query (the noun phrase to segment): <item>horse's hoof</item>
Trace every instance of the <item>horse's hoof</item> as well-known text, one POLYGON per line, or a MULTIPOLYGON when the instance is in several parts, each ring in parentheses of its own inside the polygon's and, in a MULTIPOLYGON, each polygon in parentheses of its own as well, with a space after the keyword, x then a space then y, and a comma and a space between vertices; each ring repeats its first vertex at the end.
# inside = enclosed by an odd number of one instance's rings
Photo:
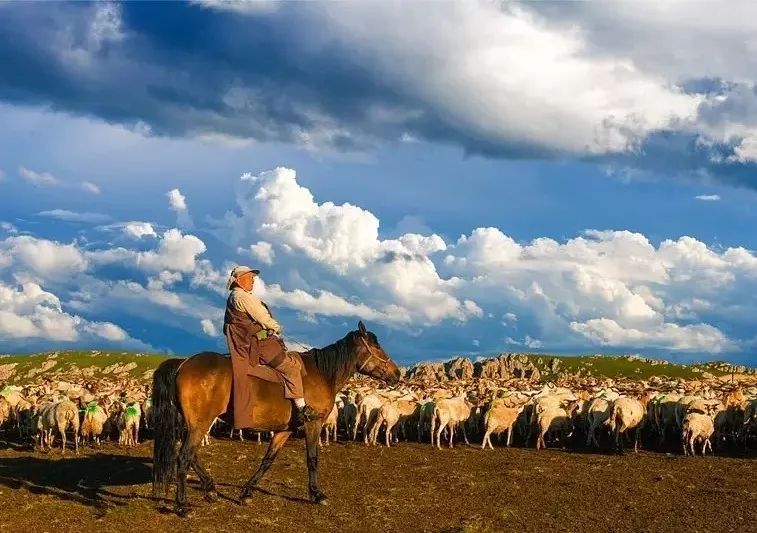
POLYGON ((312 494, 310 497, 311 502, 315 504, 327 506, 328 504, 328 500, 325 494, 321 493, 315 493, 317 494, 312 494))
POLYGON ((176 513, 179 517, 183 518, 187 518, 192 516, 194 513, 193 509, 188 505, 183 505, 185 506, 180 506, 176 508, 176 513))
POLYGON ((205 500, 210 503, 214 503, 218 501, 218 494, 215 490, 211 490, 206 493, 204 497, 205 500))
POLYGON ((242 495, 239 500, 240 505, 248 506, 252 504, 253 500, 252 495, 248 494, 246 495, 242 495))

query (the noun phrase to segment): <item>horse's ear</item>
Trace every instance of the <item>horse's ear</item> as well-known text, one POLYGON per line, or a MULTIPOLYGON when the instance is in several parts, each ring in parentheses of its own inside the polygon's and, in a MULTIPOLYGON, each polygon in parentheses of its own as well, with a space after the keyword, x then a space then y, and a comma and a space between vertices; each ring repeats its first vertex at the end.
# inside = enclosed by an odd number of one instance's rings
POLYGON ((367 332, 367 331, 363 322, 360 320, 358 324, 358 330, 361 334, 365 335, 367 332))

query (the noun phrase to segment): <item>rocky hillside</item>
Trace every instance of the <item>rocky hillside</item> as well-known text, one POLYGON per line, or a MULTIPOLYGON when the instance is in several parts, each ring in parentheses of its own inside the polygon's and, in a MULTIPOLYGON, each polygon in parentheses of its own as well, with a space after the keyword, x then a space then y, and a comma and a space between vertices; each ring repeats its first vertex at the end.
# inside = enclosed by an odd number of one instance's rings
MULTIPOLYGON (((738 374, 757 374, 755 369, 718 362, 683 365, 633 355, 625 356, 592 355, 588 356, 557 356, 516 353, 506 353, 494 357, 476 360, 461 356, 445 362, 420 363, 405 370, 406 378, 426 382, 440 382, 477 377, 501 379, 528 378, 538 381, 552 380, 564 377, 598 377, 648 379, 653 376, 691 379, 723 376, 734 372, 738 374)), ((137 353, 89 351, 85 352, 51 352, 29 355, 0 355, 0 384, 20 384, 50 380, 85 382, 91 380, 126 378, 146 382, 151 379, 153 369, 167 356, 137 353)))
POLYGON ((46 379, 53 381, 58 380, 84 382, 88 380, 99 380, 107 378, 129 378, 147 382, 151 379, 153 370, 166 356, 138 353, 89 351, 87 352, 51 352, 29 355, 0 355, 0 384, 22 384, 32 382, 39 382, 46 379))
POLYGON ((481 377, 502 379, 519 378, 529 378, 537 381, 551 380, 568 377, 595 377, 648 379, 652 376, 689 379, 717 377, 733 373, 740 374, 757 374, 757 369, 721 362, 712 362, 687 365, 676 364, 661 360, 642 357, 637 355, 619 356, 596 355, 584 356, 556 356, 537 354, 508 353, 493 357, 473 361, 466 357, 458 357, 446 362, 432 362, 422 363, 406 369, 406 376, 411 379, 428 382, 443 382, 461 378, 481 377))

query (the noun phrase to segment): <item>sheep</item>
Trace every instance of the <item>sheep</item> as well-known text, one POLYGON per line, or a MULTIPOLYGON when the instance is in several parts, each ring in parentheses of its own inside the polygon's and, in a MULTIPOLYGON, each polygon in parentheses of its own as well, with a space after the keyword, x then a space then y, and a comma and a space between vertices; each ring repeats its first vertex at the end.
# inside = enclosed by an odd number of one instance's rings
POLYGON ((52 450, 53 438, 53 431, 57 429, 62 441, 62 455, 65 455, 66 443, 66 430, 70 427, 73 431, 74 435, 75 455, 79 454, 78 446, 79 438, 79 418, 78 409, 74 403, 67 399, 45 405, 39 413, 37 421, 37 427, 39 435, 40 446, 44 449, 45 445, 52 450))
POLYGON ((525 405, 521 405, 517 407, 511 407, 495 402, 494 401, 487 411, 484 417, 484 422, 485 432, 482 443, 482 449, 486 448, 487 443, 492 450, 493 448, 490 437, 492 433, 499 434, 504 431, 507 431, 507 435, 506 446, 509 447, 511 443, 513 430, 519 415, 523 412, 525 405))
POLYGON ((708 445, 712 453, 712 447, 710 439, 714 432, 714 427, 712 419, 710 416, 699 413, 692 412, 687 414, 683 419, 682 428, 682 436, 681 438, 684 455, 688 455, 690 449, 692 457, 696 455, 694 445, 696 441, 703 441, 702 452, 705 456, 708 445))
POLYGON ((355 401, 355 397, 349 394, 344 396, 343 401, 343 406, 341 409, 341 416, 342 424, 347 435, 353 434, 356 424, 358 411, 358 407, 355 401))
POLYGON ((663 446, 667 435, 668 428, 675 430, 678 426, 676 415, 677 404, 682 397, 682 394, 673 393, 658 395, 651 400, 649 417, 658 435, 659 439, 658 446, 663 446))
POLYGON ((101 437, 107 417, 105 410, 94 401, 86 404, 83 420, 80 429, 80 434, 83 442, 85 441, 91 444, 93 439, 98 448, 101 444, 101 437))
POLYGON ((549 406, 537 415, 537 434, 536 449, 538 450, 542 448, 546 449, 545 437, 548 433, 551 435, 558 434, 562 446, 565 447, 566 440, 571 436, 573 429, 573 424, 570 412, 562 407, 549 406))
POLYGON ((362 398, 358 405, 358 413, 355 425, 353 431, 353 440, 356 440, 358 428, 362 422, 364 440, 366 446, 369 442, 369 431, 372 427, 378 414, 380 408, 383 404, 386 401, 376 393, 372 393, 362 398))
POLYGON ((138 437, 141 415, 141 411, 138 402, 130 402, 125 405, 118 422, 119 436, 119 444, 127 446, 136 446, 138 443, 138 437))
POLYGON ((2 427, 5 423, 11 419, 11 406, 9 402, 2 396, 0 396, 0 427, 2 427))
POLYGON ((742 430, 743 439, 744 439, 745 444, 751 433, 752 434, 757 431, 757 399, 752 399, 746 403, 744 410, 744 416, 742 430))
MULTIPOLYGON (((430 426, 435 404, 435 400, 428 399, 430 400, 422 400, 420 403, 417 430, 418 441, 423 443, 423 435, 430 426)), ((433 433, 430 437, 433 445, 433 433)))
POLYGON ((381 408, 376 423, 373 428, 370 441, 374 445, 376 444, 379 430, 382 424, 386 424, 385 437, 386 446, 390 448, 390 442, 393 428, 398 425, 403 433, 403 437, 407 440, 407 436, 404 424, 410 418, 419 410, 419 404, 415 401, 402 399, 384 404, 381 408))
POLYGON ((143 422, 144 420, 144 427, 146 430, 150 430, 152 423, 152 397, 147 397, 143 402, 141 407, 143 422))
POLYGON ((623 452, 622 441, 622 436, 626 431, 635 430, 634 439, 634 452, 638 452, 638 447, 640 438, 640 434, 645 417, 646 410, 645 406, 641 401, 634 398, 624 397, 620 397, 613 403, 609 421, 610 428, 614 433, 616 450, 623 452))
MULTIPOLYGON (((333 437, 333 441, 337 443, 337 430, 338 412, 338 408, 335 403, 330 413, 324 421, 322 428, 322 434, 325 430, 325 445, 328 446, 329 444, 329 433, 331 430, 333 437)), ((319 434, 319 446, 322 446, 321 434, 319 434)), ((259 438, 261 433, 258 433, 259 438)))
POLYGON ((431 420, 432 446, 434 435, 436 439, 437 448, 441 449, 440 441, 442 432, 446 427, 450 431, 448 444, 449 448, 453 448, 454 428, 460 424, 466 444, 469 444, 464 423, 471 415, 474 405, 462 397, 448 399, 443 399, 436 402, 431 420), (435 424, 438 423, 438 428, 435 434, 435 424))
POLYGON ((596 435, 597 430, 603 426, 609 426, 609 420, 612 408, 610 401, 601 397, 596 397, 590 401, 587 407, 587 412, 586 421, 588 426, 587 433, 586 446, 590 446, 593 442, 596 447, 600 447, 596 435))

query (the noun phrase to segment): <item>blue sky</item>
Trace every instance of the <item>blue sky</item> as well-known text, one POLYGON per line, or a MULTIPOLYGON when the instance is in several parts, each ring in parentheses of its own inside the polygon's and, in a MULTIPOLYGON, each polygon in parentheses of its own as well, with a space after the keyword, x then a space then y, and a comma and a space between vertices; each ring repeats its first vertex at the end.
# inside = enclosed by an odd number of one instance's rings
POLYGON ((666 6, 615 3, 611 14, 602 4, 406 4, 394 10, 377 4, 180 3, 0 4, 0 124, 0 350, 8 352, 77 347, 101 347, 188 353, 225 347, 220 332, 227 272, 236 263, 263 269, 264 294, 291 339, 318 346, 339 338, 362 318, 400 362, 515 351, 574 353, 643 353, 678 360, 722 359, 756 364, 757 214, 757 96, 749 42, 756 44, 751 4, 737 4, 728 13, 707 2, 666 6))

